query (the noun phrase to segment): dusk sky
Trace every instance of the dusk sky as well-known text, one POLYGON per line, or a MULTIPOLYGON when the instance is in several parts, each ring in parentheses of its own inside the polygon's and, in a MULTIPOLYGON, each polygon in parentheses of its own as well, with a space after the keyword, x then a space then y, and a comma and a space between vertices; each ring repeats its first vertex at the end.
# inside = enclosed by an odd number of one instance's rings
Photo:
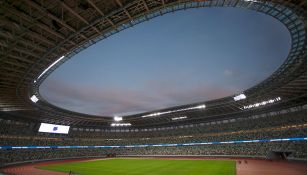
POLYGON ((137 25, 112 36, 86 49, 62 65, 47 78, 40 87, 40 92, 44 98, 52 104, 70 110, 83 113, 106 116, 125 115, 151 111, 163 108, 215 99, 239 93, 259 83, 273 73, 283 62, 286 58, 290 48, 291 40, 289 32, 280 22, 269 16, 249 10, 230 8, 204 8, 202 9, 192 9, 168 14, 137 25))

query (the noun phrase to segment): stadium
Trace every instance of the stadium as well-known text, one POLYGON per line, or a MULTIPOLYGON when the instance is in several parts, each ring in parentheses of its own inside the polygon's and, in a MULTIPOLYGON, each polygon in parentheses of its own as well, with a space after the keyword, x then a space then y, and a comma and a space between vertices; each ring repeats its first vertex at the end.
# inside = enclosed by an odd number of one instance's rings
POLYGON ((104 174, 164 175, 168 174, 187 175, 209 174, 214 175, 225 174, 230 175, 259 174, 300 175, 307 174, 307 57, 306 53, 307 1, 303 0, 19 0, 1 0, 0 5, 0 150, 0 174, 11 175, 85 174, 89 175, 104 174), (122 115, 93 115, 66 109, 51 103, 41 94, 40 87, 47 78, 67 61, 100 42, 108 45, 107 39, 117 36, 126 30, 133 30, 144 22, 148 23, 165 15, 178 13, 190 9, 206 9, 211 7, 244 9, 270 16, 285 26, 291 38, 290 49, 285 60, 269 77, 242 91, 219 98, 192 103, 187 102, 171 107, 164 107, 144 112, 122 115))

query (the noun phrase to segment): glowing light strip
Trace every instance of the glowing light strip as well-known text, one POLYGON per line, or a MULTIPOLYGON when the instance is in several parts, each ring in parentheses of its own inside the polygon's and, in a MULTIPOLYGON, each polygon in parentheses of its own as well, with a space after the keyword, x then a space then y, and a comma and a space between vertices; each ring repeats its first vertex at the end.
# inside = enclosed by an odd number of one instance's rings
POLYGON ((203 145, 220 144, 232 144, 249 143, 268 142, 277 142, 296 141, 307 141, 307 135, 306 137, 290 138, 271 139, 255 140, 232 141, 214 142, 194 142, 190 143, 172 144, 154 144, 134 145, 120 145, 100 146, 0 146, 0 149, 9 149, 7 150, 14 149, 65 149, 84 148, 134 148, 153 147, 171 147, 190 146, 199 146, 203 145))
MULTIPOLYGON (((54 62, 40 74, 37 79, 38 79, 43 75, 51 68, 60 61, 64 58, 66 57, 64 55, 62 56, 57 60, 54 62)), ((36 82, 36 80, 33 81, 36 82)))
POLYGON ((131 126, 131 123, 112 123, 111 125, 112 127, 125 126, 131 126))
POLYGON ((198 106, 186 108, 175 110, 168 111, 162 112, 153 113, 146 115, 141 116, 144 118, 149 117, 153 117, 162 115, 172 113, 185 111, 189 110, 198 109, 203 109, 207 107, 204 105, 200 105, 198 106))
POLYGON ((250 2, 259 2, 261 1, 255 0, 245 0, 243 1, 250 2))
POLYGON ((243 107, 245 109, 256 108, 254 107, 264 106, 268 104, 274 103, 281 100, 281 98, 279 97, 272 99, 260 102, 260 103, 251 104, 243 107))
POLYGON ((175 117, 171 119, 173 120, 179 120, 186 119, 188 117, 186 116, 183 116, 179 117, 175 117))

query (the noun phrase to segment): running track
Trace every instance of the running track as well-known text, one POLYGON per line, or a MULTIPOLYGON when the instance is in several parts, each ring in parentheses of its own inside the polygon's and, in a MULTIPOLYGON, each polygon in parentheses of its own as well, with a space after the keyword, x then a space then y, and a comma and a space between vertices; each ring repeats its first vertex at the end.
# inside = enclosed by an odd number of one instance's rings
MULTIPOLYGON (((256 160, 251 159, 234 159, 237 163, 237 175, 307 175, 307 163, 292 163, 281 161, 256 160)), ((43 170, 37 169, 36 167, 47 165, 55 164, 59 164, 71 162, 89 161, 94 159, 78 159, 76 160, 69 160, 51 161, 32 164, 20 165, 21 166, 8 167, 0 170, 0 172, 12 175, 68 175, 65 173, 58 172, 54 172, 43 170)), ((179 159, 177 158, 165 158, 168 159, 179 159)), ((225 159, 228 160, 230 159, 225 159)))

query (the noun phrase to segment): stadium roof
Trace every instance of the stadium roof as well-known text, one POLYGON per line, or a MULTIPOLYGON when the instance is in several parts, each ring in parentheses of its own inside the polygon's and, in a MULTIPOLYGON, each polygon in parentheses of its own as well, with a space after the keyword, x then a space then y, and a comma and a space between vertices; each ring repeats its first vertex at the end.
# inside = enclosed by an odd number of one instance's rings
POLYGON ((125 116, 123 121, 131 123, 135 126, 181 122, 171 119, 185 116, 189 116, 183 120, 191 122, 216 118, 227 118, 277 108, 285 108, 306 103, 307 81, 307 67, 306 48, 307 2, 303 0, 290 0, 286 1, 276 0, 269 1, 257 0, 221 0, 205 1, 199 0, 195 1, 163 0, 135 0, 131 1, 125 0, 106 0, 102 1, 90 0, 75 1, 71 0, 55 0, 49 1, 27 0, 17 1, 9 0, 0 2, 1 27, 0 32, 0 110, 3 117, 11 116, 53 123, 76 125, 108 126, 114 121, 110 117, 86 115, 62 109, 51 105, 39 95, 39 86, 52 71, 79 52, 95 43, 134 25, 158 16, 168 13, 189 8, 210 7, 234 7, 250 9, 270 15, 284 24, 288 29, 291 35, 292 41, 291 49, 285 62, 266 80, 243 92, 248 98, 235 101, 232 96, 210 101, 154 111, 148 113, 125 116), (204 105, 206 108, 195 108, 204 105), (273 103, 269 102, 275 99, 273 103))

